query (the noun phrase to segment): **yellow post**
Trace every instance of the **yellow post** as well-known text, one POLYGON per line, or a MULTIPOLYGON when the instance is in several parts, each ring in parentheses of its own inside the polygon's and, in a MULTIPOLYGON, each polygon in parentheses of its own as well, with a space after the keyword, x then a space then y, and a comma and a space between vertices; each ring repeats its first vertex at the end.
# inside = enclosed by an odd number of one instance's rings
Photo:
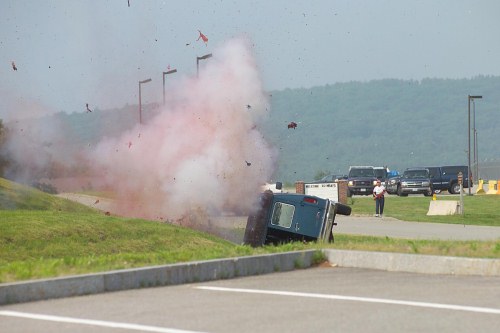
POLYGON ((483 179, 479 179, 478 188, 476 191, 476 194, 485 194, 485 192, 483 188, 484 182, 484 180, 483 179))

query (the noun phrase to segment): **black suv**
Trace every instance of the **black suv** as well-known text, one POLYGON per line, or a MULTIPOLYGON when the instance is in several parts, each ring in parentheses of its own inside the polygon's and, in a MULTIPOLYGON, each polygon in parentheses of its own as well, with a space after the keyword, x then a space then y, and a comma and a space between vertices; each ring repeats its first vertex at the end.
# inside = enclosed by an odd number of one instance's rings
POLYGON ((350 197, 354 194, 361 195, 372 195, 377 180, 373 166, 351 166, 349 170, 348 181, 348 187, 347 196, 350 197))

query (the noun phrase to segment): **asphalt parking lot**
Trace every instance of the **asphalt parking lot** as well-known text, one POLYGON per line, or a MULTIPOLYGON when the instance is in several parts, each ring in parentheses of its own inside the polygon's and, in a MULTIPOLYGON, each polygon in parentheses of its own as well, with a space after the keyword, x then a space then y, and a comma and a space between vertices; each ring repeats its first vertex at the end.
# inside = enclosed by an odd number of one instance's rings
POLYGON ((434 275, 324 266, 315 268, 233 279, 165 287, 130 290, 103 294, 27 303, 0 307, 0 332, 7 332, 147 332, 263 332, 427 332, 431 331, 448 332, 497 332, 500 324, 500 277, 434 275))

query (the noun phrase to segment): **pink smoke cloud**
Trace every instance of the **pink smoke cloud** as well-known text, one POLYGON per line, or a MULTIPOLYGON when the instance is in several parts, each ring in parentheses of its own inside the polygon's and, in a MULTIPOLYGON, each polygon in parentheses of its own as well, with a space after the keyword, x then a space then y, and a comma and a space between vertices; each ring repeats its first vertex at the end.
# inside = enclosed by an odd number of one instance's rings
POLYGON ((275 151, 267 144, 258 128, 259 122, 264 121, 270 109, 267 95, 263 90, 257 66, 247 39, 232 39, 213 52, 213 57, 200 64, 200 78, 184 77, 168 92, 171 97, 158 115, 147 123, 138 126, 116 139, 108 139, 100 142, 90 156, 94 172, 103 175, 106 180, 106 185, 117 193, 118 213, 131 216, 177 218, 191 210, 201 208, 208 211, 247 210, 256 202, 261 185, 269 180, 275 168, 275 151))

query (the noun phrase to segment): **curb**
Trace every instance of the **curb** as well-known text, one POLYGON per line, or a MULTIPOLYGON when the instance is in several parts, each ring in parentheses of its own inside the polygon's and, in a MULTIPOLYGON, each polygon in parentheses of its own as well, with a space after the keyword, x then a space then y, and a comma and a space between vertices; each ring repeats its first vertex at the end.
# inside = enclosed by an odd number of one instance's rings
POLYGON ((330 263, 337 266, 342 267, 363 268, 370 269, 383 270, 395 272, 406 272, 428 274, 463 275, 500 276, 500 259, 494 259, 472 258, 429 255, 408 254, 384 252, 377 252, 325 249, 323 252, 330 263))
MULTIPOLYGON (((150 287, 174 285, 240 277, 288 271, 296 269, 308 268, 314 265, 320 251, 316 250, 307 250, 282 253, 183 263, 106 272, 32 281, 0 284, 0 305, 102 293, 115 291, 150 287)), ((396 272, 408 272, 428 274, 467 275, 500 276, 500 259, 482 259, 394 253, 325 249, 321 251, 332 266, 372 269, 396 272)))
POLYGON ((280 272, 303 268, 312 267, 316 250, 307 250, 273 254, 202 261, 157 266, 113 271, 108 272, 64 277, 59 278, 0 284, 0 305, 76 296, 95 294, 107 292, 148 287, 163 286, 206 281, 280 272))

